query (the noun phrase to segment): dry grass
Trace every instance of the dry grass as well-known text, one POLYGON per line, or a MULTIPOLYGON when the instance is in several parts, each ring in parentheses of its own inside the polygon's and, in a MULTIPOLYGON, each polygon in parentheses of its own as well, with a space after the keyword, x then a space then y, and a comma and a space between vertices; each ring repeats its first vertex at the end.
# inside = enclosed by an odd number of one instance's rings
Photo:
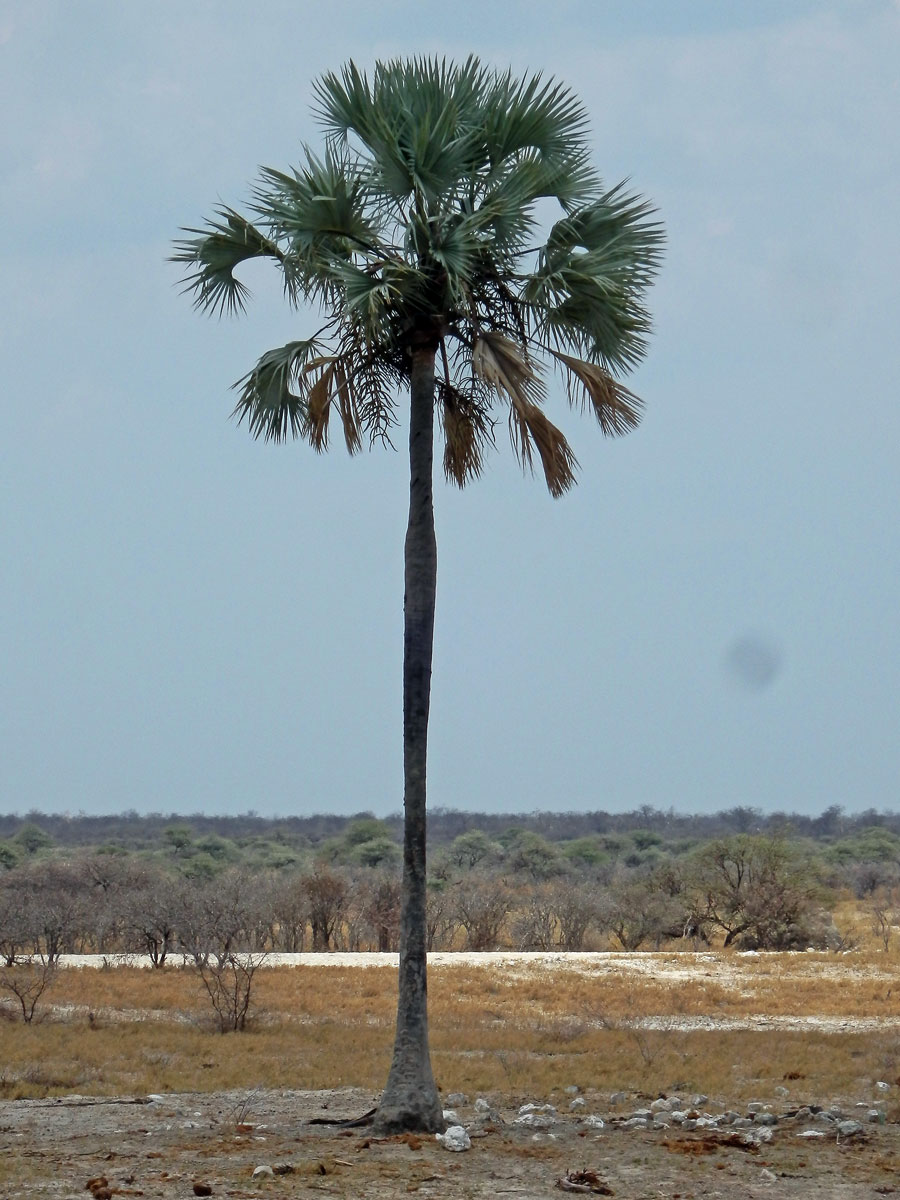
MULTIPOLYGON (((865 952, 857 955, 701 956, 627 956, 550 970, 521 967, 511 970, 462 965, 435 966, 430 973, 431 1036, 435 1072, 443 1090, 545 1097, 573 1083, 585 1090, 699 1091, 735 1102, 749 1098, 772 1099, 774 1087, 787 1083, 792 1099, 824 1101, 835 1095, 870 1097, 873 1081, 900 1077, 900 1025, 900 992, 894 959, 865 952), (746 1018, 750 1016, 885 1017, 885 1027, 865 1032, 680 1030, 677 1021, 686 1017, 746 1018), (651 1017, 658 1028, 642 1026, 651 1017)), ((0 1021, 0 1097, 206 1090, 276 1088, 382 1087, 390 1061, 397 971, 384 967, 364 969, 337 967, 266 968, 257 974, 253 1026, 243 1034, 214 1033, 197 979, 188 970, 69 970, 60 972, 38 1023, 0 1021)))

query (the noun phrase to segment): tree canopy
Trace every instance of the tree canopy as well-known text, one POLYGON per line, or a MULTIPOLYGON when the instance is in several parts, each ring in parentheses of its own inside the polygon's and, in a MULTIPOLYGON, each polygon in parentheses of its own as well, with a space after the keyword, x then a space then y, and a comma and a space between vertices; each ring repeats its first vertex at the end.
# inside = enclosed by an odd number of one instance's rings
POLYGON ((335 412, 350 454, 372 441, 391 439, 398 389, 409 382, 413 344, 424 339, 439 353, 435 390, 444 438, 444 473, 460 487, 480 474, 494 437, 496 405, 506 405, 513 447, 525 467, 538 459, 552 495, 561 495, 574 483, 576 460, 567 439, 544 413, 547 364, 564 374, 571 403, 592 410, 605 434, 623 433, 638 422, 642 404, 615 376, 631 369, 643 355, 650 323, 642 298, 658 266, 664 235, 651 207, 620 184, 607 189, 589 161, 587 112, 568 87, 535 74, 523 79, 484 66, 472 56, 462 65, 427 59, 379 63, 370 79, 352 63, 315 83, 316 114, 325 131, 324 154, 305 149, 303 163, 289 172, 262 168, 247 218, 228 206, 177 246, 176 260, 189 266, 185 284, 199 308, 221 313, 244 308, 248 290, 234 272, 245 260, 263 257, 278 265, 289 302, 318 306, 326 320, 312 336, 269 350, 239 382, 235 413, 255 436, 277 441, 298 436, 324 451, 335 412), (542 231, 540 201, 558 202, 558 220, 542 231))

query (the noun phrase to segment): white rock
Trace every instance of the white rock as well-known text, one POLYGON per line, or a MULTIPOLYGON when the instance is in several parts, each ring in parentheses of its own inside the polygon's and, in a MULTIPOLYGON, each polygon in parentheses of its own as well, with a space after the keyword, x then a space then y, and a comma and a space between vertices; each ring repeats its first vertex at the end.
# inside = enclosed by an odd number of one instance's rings
POLYGON ((601 1129, 605 1127, 605 1122, 600 1116, 593 1114, 587 1114, 582 1120, 582 1124, 590 1128, 601 1129))
POLYGON ((578 1096, 571 1101, 569 1106, 570 1110, 577 1110, 586 1106, 586 1100, 582 1097, 578 1096))
POLYGON ((476 1112, 485 1113, 490 1111, 490 1105, 489 1101, 481 1097, 475 1099, 474 1107, 476 1112))
POLYGON ((447 1126, 457 1126, 461 1124, 461 1120, 455 1110, 451 1109, 444 1109, 442 1115, 447 1126))
POLYGON ((460 1125, 452 1125, 442 1134, 436 1134, 436 1140, 447 1150, 457 1152, 465 1151, 471 1149, 471 1140, 466 1130, 460 1125))
POLYGON ((775 1182, 777 1178, 773 1172, 767 1168, 762 1168, 760 1175, 761 1179, 766 1182, 775 1182))
POLYGON ((890 1090, 890 1084, 883 1081, 879 1081, 874 1084, 877 1091, 886 1091, 890 1090))
POLYGON ((797 1136, 804 1139, 811 1140, 824 1140, 826 1135, 823 1131, 810 1129, 800 1132, 797 1136))
POLYGON ((548 1128, 555 1123, 555 1118, 550 1114, 531 1111, 522 1114, 514 1119, 513 1124, 519 1126, 527 1126, 535 1128, 544 1129, 548 1128))
POLYGON ((252 1171, 252 1179, 262 1179, 275 1178, 274 1168, 270 1165, 259 1165, 252 1171))

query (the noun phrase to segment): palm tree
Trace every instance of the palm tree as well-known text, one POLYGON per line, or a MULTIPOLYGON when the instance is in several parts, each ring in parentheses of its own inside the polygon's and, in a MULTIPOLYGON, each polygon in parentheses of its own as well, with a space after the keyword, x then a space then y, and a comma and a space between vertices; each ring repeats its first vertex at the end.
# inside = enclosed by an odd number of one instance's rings
POLYGON ((574 484, 576 460, 567 440, 546 415, 542 357, 565 376, 571 403, 592 410, 605 435, 625 433, 640 420, 641 402, 616 377, 642 359, 650 324, 642 298, 657 269, 663 237, 651 207, 619 186, 606 190, 589 162, 586 111, 567 87, 536 75, 521 80, 469 58, 463 65, 424 59, 378 63, 371 80, 352 63, 315 83, 316 115, 325 130, 325 149, 288 173, 262 168, 248 218, 227 206, 178 245, 174 260, 186 265, 185 287, 202 311, 242 311, 248 293, 234 272, 247 258, 270 258, 279 266, 289 303, 318 306, 325 323, 313 336, 269 350, 239 383, 235 414, 254 436, 274 441, 305 437, 318 452, 327 449, 331 417, 336 417, 351 455, 367 442, 390 442, 400 391, 409 391, 410 510, 405 546, 403 705, 405 827, 398 1011, 393 1062, 375 1122, 382 1131, 441 1129, 441 1105, 429 1062, 426 997, 426 754, 437 564, 432 487, 434 412, 442 423, 445 476, 460 487, 479 476, 494 438, 496 406, 506 405, 512 445, 525 468, 538 460, 552 496, 560 496, 574 484), (535 206, 547 197, 559 202, 558 219, 542 237, 535 206))

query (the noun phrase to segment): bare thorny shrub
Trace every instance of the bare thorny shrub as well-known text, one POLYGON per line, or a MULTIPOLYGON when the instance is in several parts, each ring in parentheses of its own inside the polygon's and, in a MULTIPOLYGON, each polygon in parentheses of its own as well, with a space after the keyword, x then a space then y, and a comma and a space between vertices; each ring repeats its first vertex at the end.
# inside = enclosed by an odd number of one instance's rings
POLYGON ((34 1019, 38 1003, 55 979, 57 967, 56 961, 44 955, 12 957, 12 961, 6 960, 0 969, 0 988, 14 997, 25 1023, 30 1025, 34 1019))
POLYGON ((230 952, 220 956, 212 956, 196 963, 196 969, 214 1012, 220 1033, 245 1030, 251 1003, 254 977, 267 956, 266 952, 230 952))

